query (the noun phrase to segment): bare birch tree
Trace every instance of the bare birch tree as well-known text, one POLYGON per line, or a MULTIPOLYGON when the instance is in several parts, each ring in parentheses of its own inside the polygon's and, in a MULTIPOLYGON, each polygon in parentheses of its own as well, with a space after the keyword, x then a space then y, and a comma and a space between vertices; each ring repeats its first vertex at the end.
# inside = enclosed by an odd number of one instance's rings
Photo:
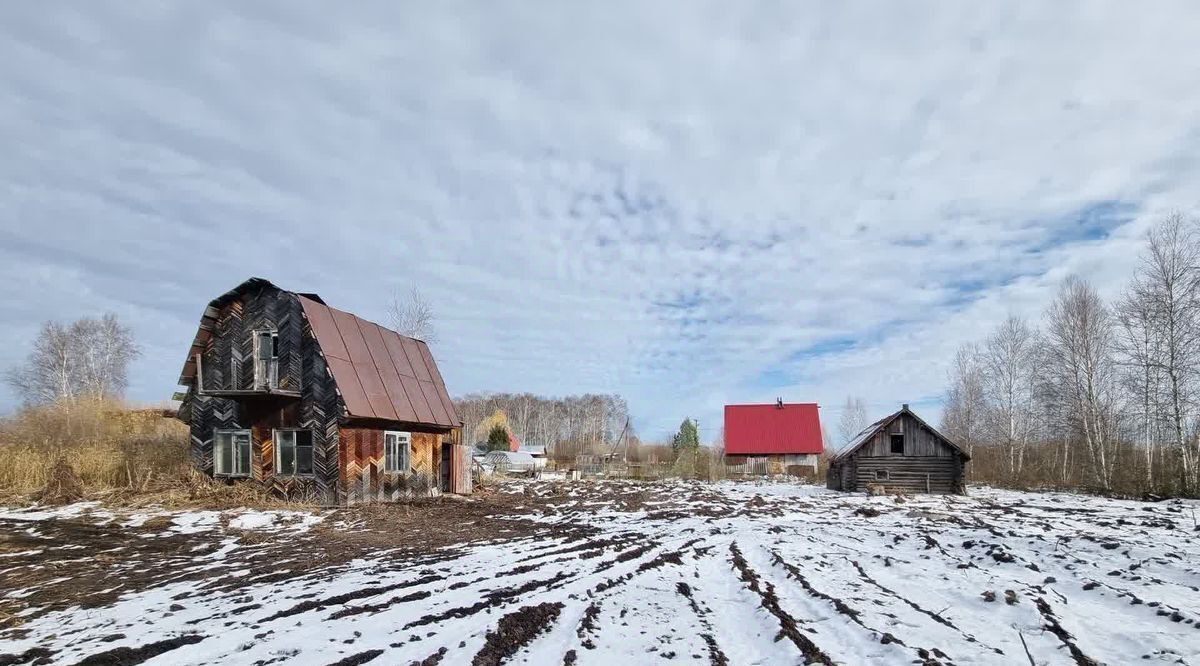
POLYGON ((102 399, 121 397, 128 384, 128 365, 140 355, 130 328, 120 323, 115 315, 107 314, 100 318, 84 318, 67 325, 56 322, 44 322, 34 343, 33 349, 23 365, 10 369, 5 378, 27 404, 44 404, 63 401, 70 402, 83 397, 102 399))
POLYGON ((1080 433, 1084 443, 1093 476, 1100 488, 1107 490, 1111 487, 1115 444, 1115 382, 1112 321, 1110 313, 1092 286, 1084 280, 1072 277, 1065 281, 1047 313, 1047 369, 1051 374, 1051 384, 1059 394, 1067 408, 1063 414, 1080 433))
POLYGON ((432 305, 414 285, 406 292, 396 291, 393 295, 392 303, 389 308, 389 315, 393 329, 402 335, 422 340, 429 344, 436 342, 435 316, 432 305))
POLYGON ((1154 470, 1161 438, 1163 406, 1161 398, 1165 382, 1162 369, 1163 343, 1161 332, 1157 324, 1152 288, 1138 275, 1115 308, 1116 322, 1116 348, 1122 367, 1123 384, 1129 393, 1130 416, 1137 420, 1137 436, 1145 457, 1145 481, 1148 487, 1154 487, 1155 481, 1154 470))
POLYGON ((1024 319, 1014 316, 1010 316, 999 325, 984 345, 980 358, 982 368, 983 392, 987 399, 987 419, 995 437, 1005 449, 1007 472, 1012 479, 1019 477, 1023 468, 1026 448, 1034 431, 1037 411, 1034 399, 1039 345, 1037 332, 1030 328, 1024 319))
POLYGON ((861 397, 847 396, 841 412, 839 423, 839 432, 841 439, 840 446, 845 446, 860 432, 869 424, 866 404, 861 397))
POLYGON ((948 373, 949 387, 943 412, 943 428, 949 436, 965 448, 969 455, 974 455, 974 446, 982 439, 983 421, 986 408, 979 349, 974 343, 967 343, 960 346, 956 353, 953 364, 948 373))
POLYGON ((1165 397, 1172 443, 1180 457, 1182 482, 1185 489, 1200 488, 1200 444, 1190 431, 1190 424, 1195 417, 1198 375, 1200 371, 1200 245, 1195 224, 1176 214, 1168 217, 1151 231, 1148 238, 1148 248, 1133 284, 1138 298, 1144 301, 1159 347, 1156 354, 1146 360, 1163 373, 1165 381, 1165 397))

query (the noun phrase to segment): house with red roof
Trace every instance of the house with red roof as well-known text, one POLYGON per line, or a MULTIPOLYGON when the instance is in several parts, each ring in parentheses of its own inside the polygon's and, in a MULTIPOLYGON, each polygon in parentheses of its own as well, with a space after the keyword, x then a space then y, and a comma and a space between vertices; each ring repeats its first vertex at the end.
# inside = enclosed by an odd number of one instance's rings
POLYGON ((814 403, 785 403, 780 398, 774 404, 750 404, 726 405, 724 409, 724 451, 726 465, 743 466, 751 473, 768 474, 799 474, 816 472, 818 458, 824 449, 818 404, 814 403))

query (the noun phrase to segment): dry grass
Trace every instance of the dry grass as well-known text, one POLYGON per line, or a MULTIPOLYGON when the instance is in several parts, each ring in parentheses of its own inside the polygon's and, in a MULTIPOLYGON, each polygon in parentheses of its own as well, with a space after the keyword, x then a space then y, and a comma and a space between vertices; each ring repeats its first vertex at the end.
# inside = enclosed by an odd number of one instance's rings
POLYGON ((79 479, 85 492, 118 488, 145 489, 158 477, 180 475, 188 469, 187 428, 175 419, 164 418, 158 410, 131 410, 115 403, 79 402, 71 405, 59 405, 26 409, 0 423, 0 487, 9 492, 22 494, 35 492, 45 487, 59 458, 65 459, 79 479))
MULTIPOLYGON (((273 499, 258 484, 216 482, 195 471, 188 456, 188 428, 176 419, 164 417, 159 409, 132 410, 118 403, 79 402, 26 409, 0 422, 0 495, 38 499, 46 492, 62 486, 66 471, 58 465, 65 462, 78 480, 78 493, 87 498, 101 498, 108 502, 131 505, 146 505, 227 507, 284 503, 273 499)), ((71 494, 54 493, 62 501, 68 501, 71 494)))

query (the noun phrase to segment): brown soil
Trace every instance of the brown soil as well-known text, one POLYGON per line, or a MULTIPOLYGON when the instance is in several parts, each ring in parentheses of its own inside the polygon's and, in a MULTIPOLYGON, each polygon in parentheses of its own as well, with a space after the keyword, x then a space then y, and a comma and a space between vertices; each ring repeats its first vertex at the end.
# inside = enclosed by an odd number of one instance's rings
MULTIPOLYGON (((22 598, 0 597, 0 638, 9 630, 20 636, 19 624, 43 614, 76 605, 88 608, 110 604, 122 595, 173 581, 206 580, 206 592, 236 590, 270 581, 282 582, 319 572, 323 576, 336 576, 340 566, 360 557, 390 552, 383 565, 410 567, 416 564, 431 564, 458 556, 446 546, 512 540, 567 540, 564 551, 585 547, 595 530, 585 526, 545 525, 512 517, 530 511, 524 496, 484 491, 469 500, 436 498, 406 504, 376 505, 325 510, 324 521, 307 532, 280 538, 259 531, 217 530, 188 534, 172 531, 170 518, 155 518, 138 527, 123 527, 116 521, 97 526, 95 517, 52 519, 30 523, 0 518, 0 554, 6 555, 0 589, 33 591, 22 598), (198 556, 217 551, 228 536, 236 536, 242 546, 227 556, 250 573, 243 576, 226 575, 197 564, 198 556)), ((296 613, 341 601, 311 600, 308 607, 294 609, 296 613)), ((375 607, 353 607, 356 612, 375 612, 375 607)), ((176 600, 186 605, 187 592, 176 600)), ((371 595, 388 590, 370 589, 371 595)), ((408 601, 400 596, 393 603, 408 601)))
POLYGON ((549 629, 557 619, 564 605, 556 602, 523 607, 502 617, 495 630, 488 632, 484 646, 472 661, 473 666, 498 666, 507 658, 512 656, 539 634, 549 629))

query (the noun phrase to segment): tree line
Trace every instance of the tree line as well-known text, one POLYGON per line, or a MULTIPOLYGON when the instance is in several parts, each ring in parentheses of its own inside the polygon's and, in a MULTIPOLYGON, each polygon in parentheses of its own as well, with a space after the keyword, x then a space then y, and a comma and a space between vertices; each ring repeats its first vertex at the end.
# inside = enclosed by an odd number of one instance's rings
POLYGON ((486 442, 497 423, 504 423, 511 433, 524 444, 545 445, 549 456, 566 459, 580 453, 603 453, 616 444, 628 422, 629 412, 625 399, 615 394, 589 394, 561 397, 546 397, 525 393, 468 394, 453 401, 464 424, 464 435, 468 443, 486 442))
POLYGON ((1200 495, 1200 224, 1175 213, 1160 221, 1148 234, 1136 271, 1117 300, 1107 303, 1085 279, 1068 277, 1036 323, 1011 315, 982 340, 963 344, 956 352, 949 374, 942 428, 975 458, 969 468, 974 480, 1024 486, 1089 487, 1108 492, 1200 495))

